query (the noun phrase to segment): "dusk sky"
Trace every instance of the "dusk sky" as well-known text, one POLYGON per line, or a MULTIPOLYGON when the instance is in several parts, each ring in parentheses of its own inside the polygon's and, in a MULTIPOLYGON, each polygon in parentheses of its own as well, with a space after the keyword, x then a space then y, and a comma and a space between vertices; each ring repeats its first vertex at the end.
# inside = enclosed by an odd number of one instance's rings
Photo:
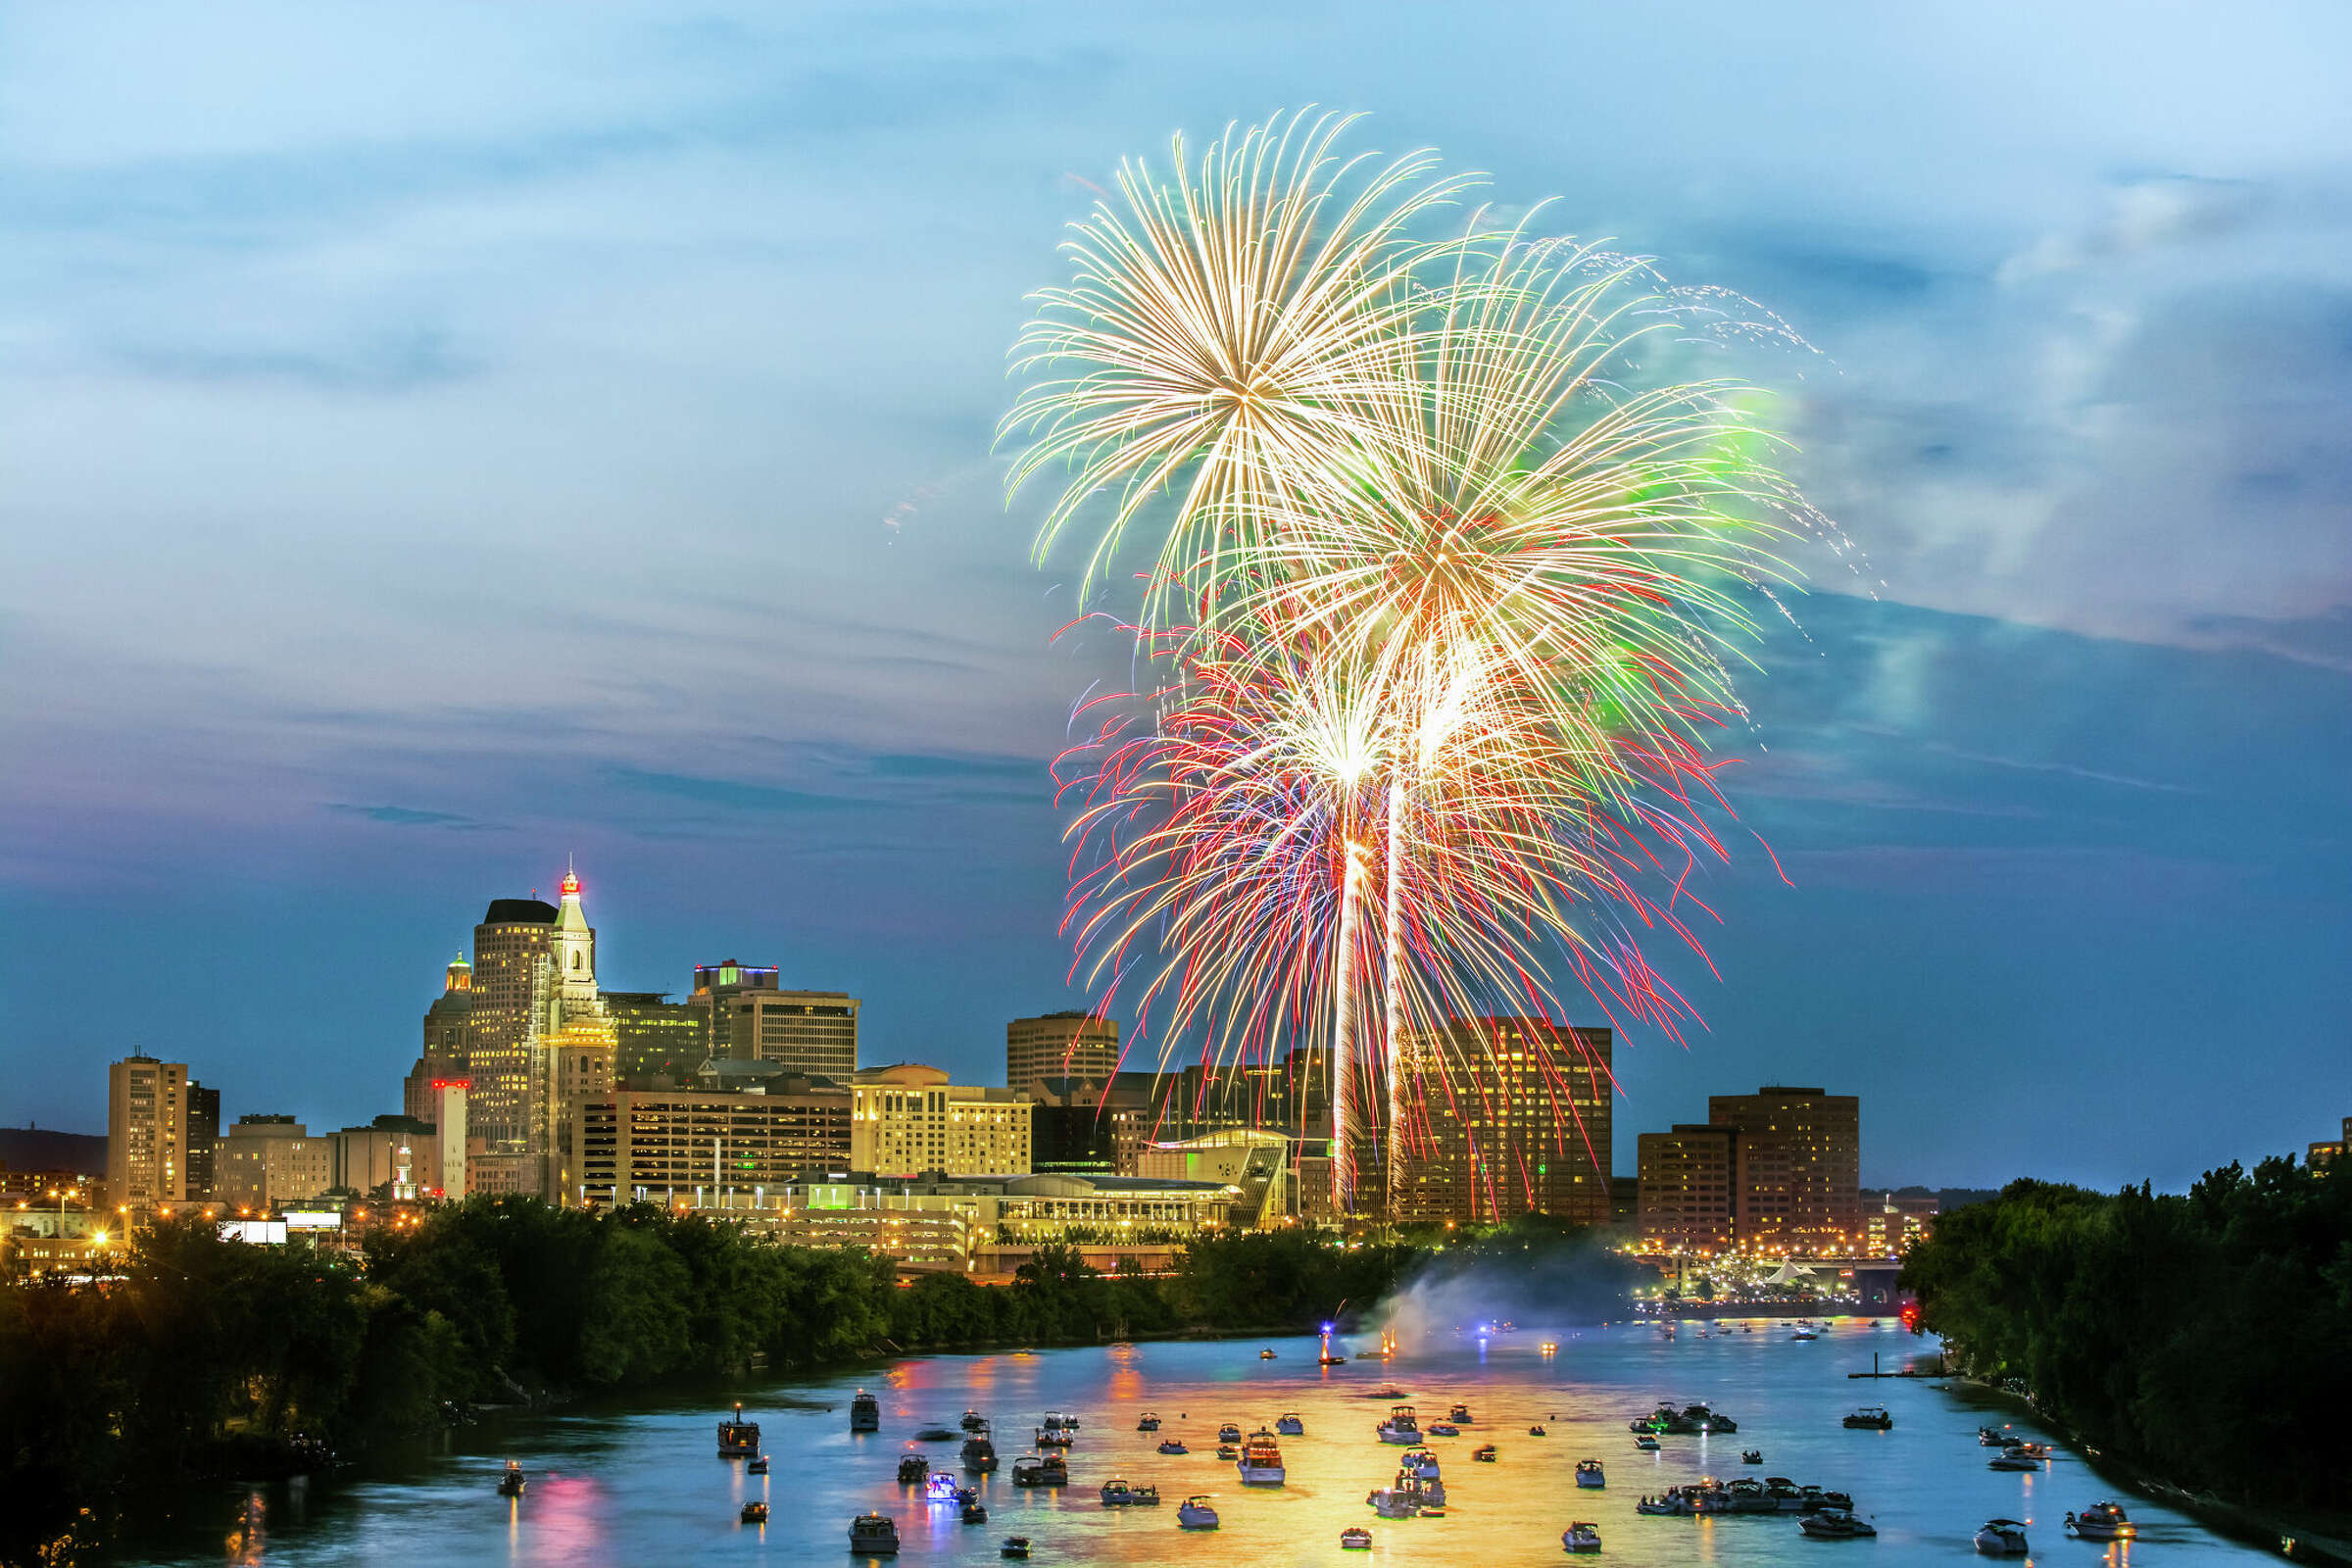
POLYGON ((0 1123, 103 1131, 107 1061, 136 1051, 187 1061, 235 1114, 288 1110, 319 1129, 397 1109, 423 1010, 490 898, 550 891, 576 856, 608 988, 686 991, 694 963, 733 956, 864 999, 865 1054, 1001 1079, 1005 1018, 1076 1004, 1058 920, 1065 863, 1046 767, 1106 649, 1047 639, 1072 612, 1073 562, 1029 563, 1038 497, 1004 500, 1006 351, 1061 234, 1123 158, 1308 104, 1366 114, 1351 148, 1435 147, 1512 206, 1761 301, 1817 348, 1744 367, 1779 392, 1798 476, 1860 555, 1800 554, 1814 589, 1762 648, 1723 784, 1741 830, 1733 862, 1696 877, 1711 958, 1653 950, 1706 1019, 1686 1041, 1620 1036, 1616 1168, 1633 1170, 1635 1132, 1704 1117, 1706 1095, 1783 1081, 1861 1095, 1866 1182, 1995 1185, 2015 1175, 2161 1186, 2334 1134, 2352 1086, 2352 11, 2341 6, 1481 7, 1356 5, 942 8, 0 8, 0 1123))

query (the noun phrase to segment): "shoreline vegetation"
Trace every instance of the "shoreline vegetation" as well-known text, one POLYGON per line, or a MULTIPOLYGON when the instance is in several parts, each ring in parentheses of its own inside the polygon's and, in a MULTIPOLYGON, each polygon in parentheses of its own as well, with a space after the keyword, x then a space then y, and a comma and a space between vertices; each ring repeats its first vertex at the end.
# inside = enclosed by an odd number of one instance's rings
POLYGON ((594 1393, 685 1384, 763 1362, 767 1374, 823 1373, 886 1356, 1100 1343, 1122 1336, 1311 1332, 1348 1302, 1364 1309, 1418 1282, 1448 1280, 1501 1258, 1555 1285, 1553 1305, 1620 1316, 1637 1270, 1580 1227, 1534 1217, 1437 1249, 1411 1241, 1348 1243, 1312 1229, 1214 1236, 1190 1243, 1172 1274, 1098 1273, 1069 1246, 1042 1247, 1005 1286, 983 1286, 959 1274, 921 1275, 901 1286, 891 1260, 864 1252, 766 1245, 722 1222, 643 1204, 593 1214, 526 1200, 478 1198, 435 1210, 416 1232, 370 1234, 362 1260, 326 1256, 302 1244, 266 1248, 225 1241, 202 1222, 169 1221, 137 1233, 122 1277, 94 1284, 17 1283, 0 1290, 0 1490, 47 1508, 46 1517, 12 1514, 8 1532, 84 1531, 126 1477, 150 1484, 291 1474, 365 1457, 372 1446, 442 1427, 473 1407, 553 1403, 594 1393))
POLYGON ((1945 1214, 1930 1239, 1908 1251, 1900 1282, 1920 1298, 1920 1330, 1940 1335, 1952 1373, 2025 1404, 2104 1469, 2224 1529, 2340 1560, 2352 1554, 2352 1179, 2277 1158, 2209 1172, 2184 1195, 2155 1195, 2145 1184, 2112 1195, 2023 1179, 1991 1200, 1945 1214))

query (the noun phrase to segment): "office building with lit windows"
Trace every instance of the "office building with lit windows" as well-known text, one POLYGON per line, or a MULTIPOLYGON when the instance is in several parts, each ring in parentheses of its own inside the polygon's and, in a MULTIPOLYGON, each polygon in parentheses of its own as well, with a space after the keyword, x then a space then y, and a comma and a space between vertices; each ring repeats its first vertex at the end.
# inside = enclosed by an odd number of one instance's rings
POLYGON ((1708 1123, 1737 1130, 1739 1168, 1736 1181, 1737 1232, 1743 1248, 1839 1253, 1863 1243, 1865 1234, 1859 1185, 1859 1098, 1831 1095, 1819 1088, 1765 1086, 1752 1095, 1710 1096, 1708 1123))
POLYGON ((1047 1085, 1054 1080, 1109 1080, 1117 1073, 1120 1055, 1118 1022, 1084 1011, 1063 1011, 1009 1021, 1006 1027, 1006 1085, 1014 1091, 1040 1101, 1046 1098, 1047 1085))
POLYGON ((706 1207, 754 1207, 768 1194, 809 1173, 846 1171, 850 1166, 852 1097, 848 1087, 826 1080, 787 1075, 767 1078, 757 1092, 618 1090, 584 1097, 574 1108, 571 1143, 578 1160, 578 1180, 564 1200, 594 1207, 643 1200, 706 1207))
POLYGON ((464 1076, 470 1081, 468 1106, 471 1129, 490 1154, 520 1154, 528 1130, 531 1052, 548 1001, 549 978, 559 910, 536 897, 493 900, 474 933, 464 1076))
POLYGON ((1032 1170, 1031 1101, 1011 1089, 950 1084, 947 1072, 926 1065, 904 1063, 857 1073, 852 1080, 853 1107, 851 1165, 856 1170, 890 1176, 995 1174, 1026 1174, 1032 1170))
MULTIPOLYGON (((1612 1156, 1612 1032, 1605 1028, 1567 1026, 1540 1018, 1497 1016, 1456 1020, 1443 1030, 1409 1034, 1402 1045, 1408 1107, 1399 1217, 1409 1220, 1491 1224, 1533 1212, 1602 1226, 1609 1222, 1609 1174, 1612 1156)), ((1359 1151, 1358 1208, 1379 1202, 1385 1171, 1369 1139, 1359 1151)))
POLYGON ((706 1014, 710 1055, 773 1061, 795 1072, 846 1081, 857 1070, 858 1000, 846 993, 781 990, 776 967, 746 965, 731 959, 696 967, 692 1003, 706 1014))
POLYGON ((185 1063, 165 1062, 151 1056, 135 1055, 110 1064, 107 1161, 108 1192, 117 1203, 138 1209, 184 1200, 187 1195, 188 1071, 185 1063))
POLYGON ((709 1010, 690 1002, 672 1003, 665 994, 603 991, 600 996, 614 1032, 614 1084, 630 1088, 674 1087, 690 1083, 699 1065, 712 1054, 709 1042, 709 1010))
POLYGON ((330 1139, 313 1136, 289 1114, 249 1114, 240 1117, 215 1145, 216 1200, 221 1207, 265 1212, 273 1204, 319 1198, 333 1185, 332 1149, 330 1139))
POLYGON ((1669 1132, 1641 1134, 1637 1139, 1638 1158, 1637 1233, 1645 1249, 1716 1253, 1733 1250, 1737 1239, 1737 1132, 1730 1128, 1701 1124, 1677 1124, 1669 1132))

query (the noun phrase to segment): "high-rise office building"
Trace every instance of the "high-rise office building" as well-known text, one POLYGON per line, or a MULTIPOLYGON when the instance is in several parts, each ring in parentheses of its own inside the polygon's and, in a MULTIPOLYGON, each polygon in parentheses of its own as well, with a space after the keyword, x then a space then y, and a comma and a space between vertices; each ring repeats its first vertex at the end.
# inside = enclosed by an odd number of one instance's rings
POLYGON ((465 1064, 461 1075, 469 1079, 468 1111, 473 1135, 483 1140, 486 1153, 520 1153, 527 1137, 532 1046, 548 1004, 558 908, 534 897, 493 900, 474 932, 465 1064))
POLYGON ((1864 1230, 1859 1189, 1859 1117, 1857 1097, 1830 1095, 1820 1088, 1765 1086, 1752 1095, 1710 1096, 1708 1123, 1738 1130, 1737 1227, 1741 1246, 1826 1252, 1843 1251, 1863 1242, 1864 1230))
POLYGON ((215 1180, 215 1146, 220 1134, 220 1094, 219 1089, 206 1087, 191 1079, 186 1090, 187 1131, 184 1144, 186 1176, 184 1196, 190 1200, 202 1201, 212 1198, 215 1180))
MULTIPOLYGON (((1612 1032, 1605 1028, 1566 1026, 1541 1018, 1501 1016, 1456 1020, 1443 1030, 1407 1036, 1402 1054, 1407 1077, 1407 1123, 1398 1216, 1409 1220, 1494 1223, 1533 1212, 1605 1226, 1610 1217, 1608 1183, 1612 1157, 1612 1032)), ((1385 1178, 1374 1141, 1367 1141, 1358 1177, 1359 1210, 1377 1197, 1385 1178)))
POLYGON ((273 1204, 318 1199, 333 1185, 332 1152, 329 1139, 314 1137, 290 1115, 249 1114, 240 1117, 216 1144, 216 1201, 223 1206, 265 1211, 273 1204))
POLYGON ((472 996, 470 963, 461 955, 445 968, 445 992, 432 1003, 423 1017, 420 1054, 404 1082, 403 1114, 428 1123, 433 1116, 431 1085, 435 1079, 465 1075, 468 1058, 472 996))
POLYGON ((746 965, 732 959, 696 967, 692 1003, 707 1015, 710 1055, 773 1061, 796 1073, 846 1080, 857 1071, 858 1000, 846 993, 781 990, 776 967, 746 965))
POLYGON ((118 1203, 139 1208, 182 1200, 187 1196, 188 1076, 186 1064, 164 1062, 152 1056, 134 1055, 110 1065, 107 1159, 108 1191, 118 1203))
POLYGON ((1713 1252, 1730 1250, 1737 1241, 1737 1132, 1728 1127, 1681 1123, 1665 1133, 1642 1133, 1637 1139, 1639 1167, 1636 1229, 1644 1247, 1713 1252))
POLYGON ((1062 1011, 1009 1021, 1006 1027, 1006 1082, 1009 1089, 1040 1100, 1049 1079, 1109 1079, 1119 1069, 1119 1027, 1116 1021, 1083 1011, 1062 1011))
POLYGON ((1031 1101, 1009 1089, 950 1084, 947 1072, 926 1065, 904 1063, 857 1073, 853 1079, 852 1166, 858 1171, 890 1176, 911 1176, 936 1171, 951 1175, 1028 1174, 1032 1167, 1031 1101))
POLYGON ((624 1088, 675 1087, 690 1084, 699 1065, 712 1054, 709 1041, 710 1011, 691 1003, 671 1003, 665 994, 603 991, 600 996, 614 1030, 614 1082, 624 1088))
POLYGON ((586 1097, 575 1105, 573 1143, 579 1161, 578 1189, 570 1199, 591 1207, 641 1200, 749 1207, 789 1183, 808 1175, 846 1172, 851 1166, 852 1093, 846 1086, 797 1075, 777 1075, 764 1079, 760 1092, 622 1089, 586 1097))

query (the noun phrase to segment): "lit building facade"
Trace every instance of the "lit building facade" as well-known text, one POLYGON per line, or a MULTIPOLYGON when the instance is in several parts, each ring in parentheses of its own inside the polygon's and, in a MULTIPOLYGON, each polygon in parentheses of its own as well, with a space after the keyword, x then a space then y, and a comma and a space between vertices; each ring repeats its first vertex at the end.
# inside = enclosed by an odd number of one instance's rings
MULTIPOLYGON (((1398 1217, 1421 1222, 1494 1223, 1532 1212, 1604 1226, 1610 1219, 1608 1181, 1612 1158, 1613 1034, 1609 1029, 1561 1025, 1540 1018, 1500 1016, 1457 1020, 1443 1031, 1407 1036, 1402 1054, 1408 1078, 1407 1129, 1398 1217)), ((1384 1174, 1376 1162, 1358 1173, 1359 1211, 1375 1201, 1384 1174)))
POLYGON ((110 1064, 107 1158, 108 1191, 117 1203, 139 1209, 183 1200, 187 1197, 188 1069, 184 1063, 165 1062, 151 1056, 135 1055, 110 1064))
POLYGON ((473 996, 471 985, 472 966, 461 955, 446 967, 444 993, 431 1004, 423 1017, 420 1055, 404 1082, 403 1114, 423 1122, 432 1120, 431 1084, 435 1079, 464 1075, 467 1069, 473 996))
POLYGON ((1708 1123, 1738 1130, 1737 1229, 1742 1246, 1837 1254, 1862 1244, 1865 1235, 1860 1198, 1858 1097, 1830 1095, 1820 1088, 1765 1086, 1752 1095, 1710 1096, 1708 1123))
POLYGON ((691 1003, 671 1003, 665 994, 604 991, 600 996, 614 1032, 613 1079, 617 1086, 633 1088, 678 1087, 690 1082, 698 1065, 711 1054, 709 1042, 710 1016, 708 1010, 691 1003))
POLYGON ((1636 1226, 1644 1248, 1720 1253, 1734 1249, 1738 1237, 1736 1193, 1738 1133, 1729 1128, 1702 1124, 1679 1124, 1668 1132, 1640 1134, 1637 1141, 1639 1170, 1636 1226))
POLYGON ((857 1071, 859 1000, 845 993, 780 990, 776 967, 746 965, 731 959, 696 967, 692 1004, 706 1015, 709 1055, 772 1061, 794 1072, 845 1081, 857 1071))
POLYGON ((212 1198, 215 1184, 215 1148, 220 1135, 220 1092, 216 1088, 205 1087, 191 1078, 186 1091, 187 1132, 185 1142, 186 1176, 184 1196, 188 1200, 201 1202, 212 1198))
POLYGON ((290 1115, 250 1114, 240 1117, 215 1145, 216 1201, 220 1207, 265 1210, 273 1204, 318 1198, 333 1185, 332 1151, 329 1139, 313 1136, 290 1115))
POLYGON ((469 1080, 468 1111, 473 1136, 482 1139, 485 1153, 521 1153, 528 1130, 532 1047, 545 1006, 559 909, 539 899, 494 899, 474 932, 466 1055, 462 1075, 469 1080))
POLYGON ((1036 1017, 1012 1019, 1006 1026, 1006 1083, 1013 1091, 1042 1101, 1049 1081, 1074 1079, 1109 1080, 1118 1072, 1120 1055, 1118 1022, 1082 1011, 1059 1011, 1036 1017))
POLYGON ((715 1207, 754 1207, 762 1193, 773 1193, 809 1174, 850 1169, 852 1096, 846 1087, 804 1077, 779 1077, 759 1092, 614 1090, 586 1097, 575 1106, 572 1141, 580 1171, 568 1200, 598 1207, 643 1200, 715 1207))
POLYGON ((933 1171, 949 1175, 1026 1174, 1032 1169, 1031 1101, 1009 1089, 953 1085, 944 1071, 926 1065, 904 1063, 858 1073, 853 1077, 852 1168, 887 1176, 914 1176, 933 1171))

